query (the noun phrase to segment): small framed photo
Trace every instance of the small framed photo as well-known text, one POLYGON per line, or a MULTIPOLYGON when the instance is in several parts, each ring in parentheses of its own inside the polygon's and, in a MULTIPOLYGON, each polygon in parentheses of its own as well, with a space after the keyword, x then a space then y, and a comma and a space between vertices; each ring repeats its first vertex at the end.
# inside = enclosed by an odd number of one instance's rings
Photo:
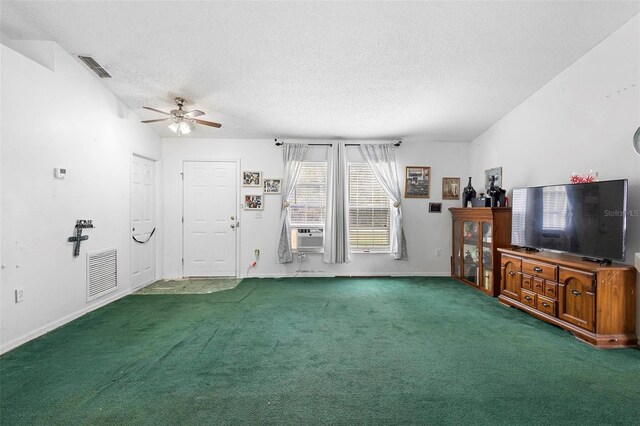
POLYGON ((404 198, 430 198, 430 167, 418 166, 407 166, 406 169, 405 193, 404 198))
POLYGON ((242 177, 243 187, 262 187, 262 172, 248 171, 242 171, 242 177))
POLYGON ((441 213, 442 211, 442 203, 430 202, 429 205, 429 213, 441 213))
POLYGON ((500 187, 502 188, 503 187, 502 182, 502 167, 496 167, 494 168, 485 170, 485 189, 486 189, 490 188, 491 180, 492 177, 495 177, 495 185, 500 187))
POLYGON ((244 198, 244 209, 247 210, 263 210, 263 195, 245 195, 244 198))
POLYGON ((280 194, 282 190, 282 179, 278 178, 277 179, 269 178, 265 178, 264 181, 264 187, 263 192, 266 194, 280 194))
POLYGON ((456 200, 460 199, 460 178, 456 177, 443 177, 442 184, 442 199, 447 200, 456 200))

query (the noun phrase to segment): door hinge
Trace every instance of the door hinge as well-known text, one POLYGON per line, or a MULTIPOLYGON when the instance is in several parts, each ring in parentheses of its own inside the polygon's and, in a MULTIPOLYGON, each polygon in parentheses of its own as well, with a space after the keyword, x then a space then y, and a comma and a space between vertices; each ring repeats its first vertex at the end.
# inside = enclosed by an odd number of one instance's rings
POLYGON ((594 275, 593 279, 592 280, 592 285, 591 292, 594 293, 596 292, 597 282, 597 276, 594 275))
POLYGON ((184 258, 182 258, 182 264, 184 267, 184 258))
POLYGON ((181 175, 181 179, 184 180, 184 173, 182 172, 179 174, 181 175))
POLYGON ((184 217, 183 218, 182 216, 181 221, 184 225, 184 217))

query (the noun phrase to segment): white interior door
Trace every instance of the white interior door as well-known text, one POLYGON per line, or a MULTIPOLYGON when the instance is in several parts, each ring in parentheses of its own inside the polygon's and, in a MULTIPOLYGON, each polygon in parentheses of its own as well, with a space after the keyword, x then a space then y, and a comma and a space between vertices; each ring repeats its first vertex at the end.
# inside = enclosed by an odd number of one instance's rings
POLYGON ((153 282, 155 278, 155 260, 156 238, 152 233, 155 229, 155 179, 154 175, 155 167, 154 161, 134 155, 132 159, 131 184, 131 227, 132 231, 131 252, 132 287, 137 288, 153 282))
POLYGON ((205 162, 185 161, 183 168, 184 189, 183 210, 183 275, 189 277, 218 276, 236 276, 237 206, 237 167, 235 161, 213 161, 205 162))

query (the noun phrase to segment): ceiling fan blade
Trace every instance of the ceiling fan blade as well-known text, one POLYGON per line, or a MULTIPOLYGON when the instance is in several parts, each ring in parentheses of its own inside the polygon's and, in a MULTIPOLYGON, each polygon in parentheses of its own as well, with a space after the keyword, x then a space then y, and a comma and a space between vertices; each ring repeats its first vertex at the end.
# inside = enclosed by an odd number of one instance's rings
POLYGON ((184 113, 184 116, 192 117, 196 117, 200 116, 205 115, 205 113, 199 110, 193 110, 184 113))
POLYGON ((160 118, 162 119, 145 120, 141 121, 141 123, 148 123, 159 122, 163 121, 170 120, 170 118, 160 118))
POLYGON ((209 126, 219 128, 221 127, 221 124, 213 122, 203 120, 195 119, 195 121, 196 123, 209 126))
POLYGON ((171 115, 168 113, 154 108, 143 106, 143 108, 149 110, 160 113, 166 115, 171 115))

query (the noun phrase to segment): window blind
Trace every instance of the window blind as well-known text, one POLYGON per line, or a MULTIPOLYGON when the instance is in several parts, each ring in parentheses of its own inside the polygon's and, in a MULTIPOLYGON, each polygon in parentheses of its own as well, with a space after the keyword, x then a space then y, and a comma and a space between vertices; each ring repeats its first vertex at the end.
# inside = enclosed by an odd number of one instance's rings
POLYGON ((295 227, 308 226, 320 226, 324 227, 326 214, 326 194, 327 166, 325 162, 303 162, 298 180, 294 189, 289 208, 290 220, 291 226, 295 227))
POLYGON ((349 192, 350 238, 351 248, 357 250, 386 251, 390 250, 390 200, 384 191, 366 163, 349 163, 349 192))

